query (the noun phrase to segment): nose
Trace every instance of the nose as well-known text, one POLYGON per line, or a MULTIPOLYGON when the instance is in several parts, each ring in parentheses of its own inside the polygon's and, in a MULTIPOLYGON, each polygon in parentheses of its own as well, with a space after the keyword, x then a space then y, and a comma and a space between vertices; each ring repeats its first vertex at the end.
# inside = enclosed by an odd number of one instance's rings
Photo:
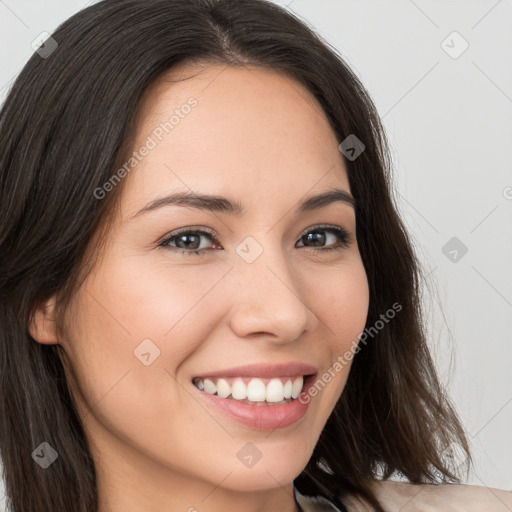
POLYGON ((234 284, 231 288, 233 294, 229 322, 232 330, 239 338, 266 337, 274 344, 281 344, 291 342, 303 336, 306 331, 314 332, 319 320, 302 293, 308 286, 301 286, 297 276, 290 269, 282 254, 275 250, 271 251, 267 248, 255 262, 247 263, 242 260, 237 262, 234 269, 230 274, 230 278, 234 284))

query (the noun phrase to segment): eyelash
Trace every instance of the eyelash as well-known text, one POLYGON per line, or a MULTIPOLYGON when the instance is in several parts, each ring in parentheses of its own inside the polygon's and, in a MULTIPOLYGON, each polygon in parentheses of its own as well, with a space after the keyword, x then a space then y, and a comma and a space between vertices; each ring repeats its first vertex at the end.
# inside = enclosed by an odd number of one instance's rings
MULTIPOLYGON (((206 251, 211 250, 210 248, 206 249, 189 250, 167 245, 184 234, 194 234, 205 235, 211 238, 213 242, 218 242, 216 235, 213 231, 190 228, 183 228, 172 233, 157 245, 160 247, 169 247, 177 252, 181 255, 189 255, 204 256, 206 251)), ((308 233, 322 231, 337 235, 341 239, 341 244, 337 245, 320 248, 308 247, 311 250, 317 253, 344 249, 350 245, 351 237, 345 229, 339 227, 328 225, 320 225, 306 231, 299 237, 299 241, 308 234, 308 233)))

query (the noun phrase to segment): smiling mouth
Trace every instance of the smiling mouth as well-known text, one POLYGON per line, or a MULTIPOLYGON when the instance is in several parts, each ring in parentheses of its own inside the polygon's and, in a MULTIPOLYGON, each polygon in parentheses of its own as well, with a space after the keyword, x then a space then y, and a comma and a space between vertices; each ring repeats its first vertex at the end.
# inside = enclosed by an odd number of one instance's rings
POLYGON ((314 375, 300 375, 293 377, 280 377, 270 378, 230 377, 194 378, 192 382, 200 390, 223 399, 234 400, 244 403, 254 405, 279 405, 288 403, 294 401, 299 395, 308 379, 314 377, 314 375))

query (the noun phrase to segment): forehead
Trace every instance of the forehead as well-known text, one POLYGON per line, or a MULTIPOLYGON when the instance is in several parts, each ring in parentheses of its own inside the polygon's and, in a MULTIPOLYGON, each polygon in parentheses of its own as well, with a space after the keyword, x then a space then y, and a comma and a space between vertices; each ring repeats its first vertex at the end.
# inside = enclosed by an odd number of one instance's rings
POLYGON ((133 164, 125 190, 124 209, 127 216, 143 203, 163 193, 187 191, 207 192, 231 197, 245 203, 251 200, 260 205, 263 194, 275 202, 291 201, 290 205, 311 192, 336 187, 350 191, 345 165, 338 147, 339 143, 319 103, 304 86, 284 73, 258 67, 229 67, 222 65, 182 65, 163 75, 146 90, 138 115, 135 142, 131 151, 139 153, 139 158, 133 164), (142 151, 145 145, 150 151, 142 151))

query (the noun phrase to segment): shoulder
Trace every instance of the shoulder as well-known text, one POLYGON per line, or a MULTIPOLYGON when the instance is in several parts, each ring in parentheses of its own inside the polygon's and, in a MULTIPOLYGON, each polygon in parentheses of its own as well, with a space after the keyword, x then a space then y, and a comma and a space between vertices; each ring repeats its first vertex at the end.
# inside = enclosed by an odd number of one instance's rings
MULTIPOLYGON (((375 481, 371 484, 377 498, 387 512, 394 512, 398 510, 404 512, 510 512, 512 508, 512 492, 490 487, 465 484, 415 484, 391 481, 375 481)), ((346 496, 344 501, 349 512, 366 512, 370 510, 352 496, 346 496)))

